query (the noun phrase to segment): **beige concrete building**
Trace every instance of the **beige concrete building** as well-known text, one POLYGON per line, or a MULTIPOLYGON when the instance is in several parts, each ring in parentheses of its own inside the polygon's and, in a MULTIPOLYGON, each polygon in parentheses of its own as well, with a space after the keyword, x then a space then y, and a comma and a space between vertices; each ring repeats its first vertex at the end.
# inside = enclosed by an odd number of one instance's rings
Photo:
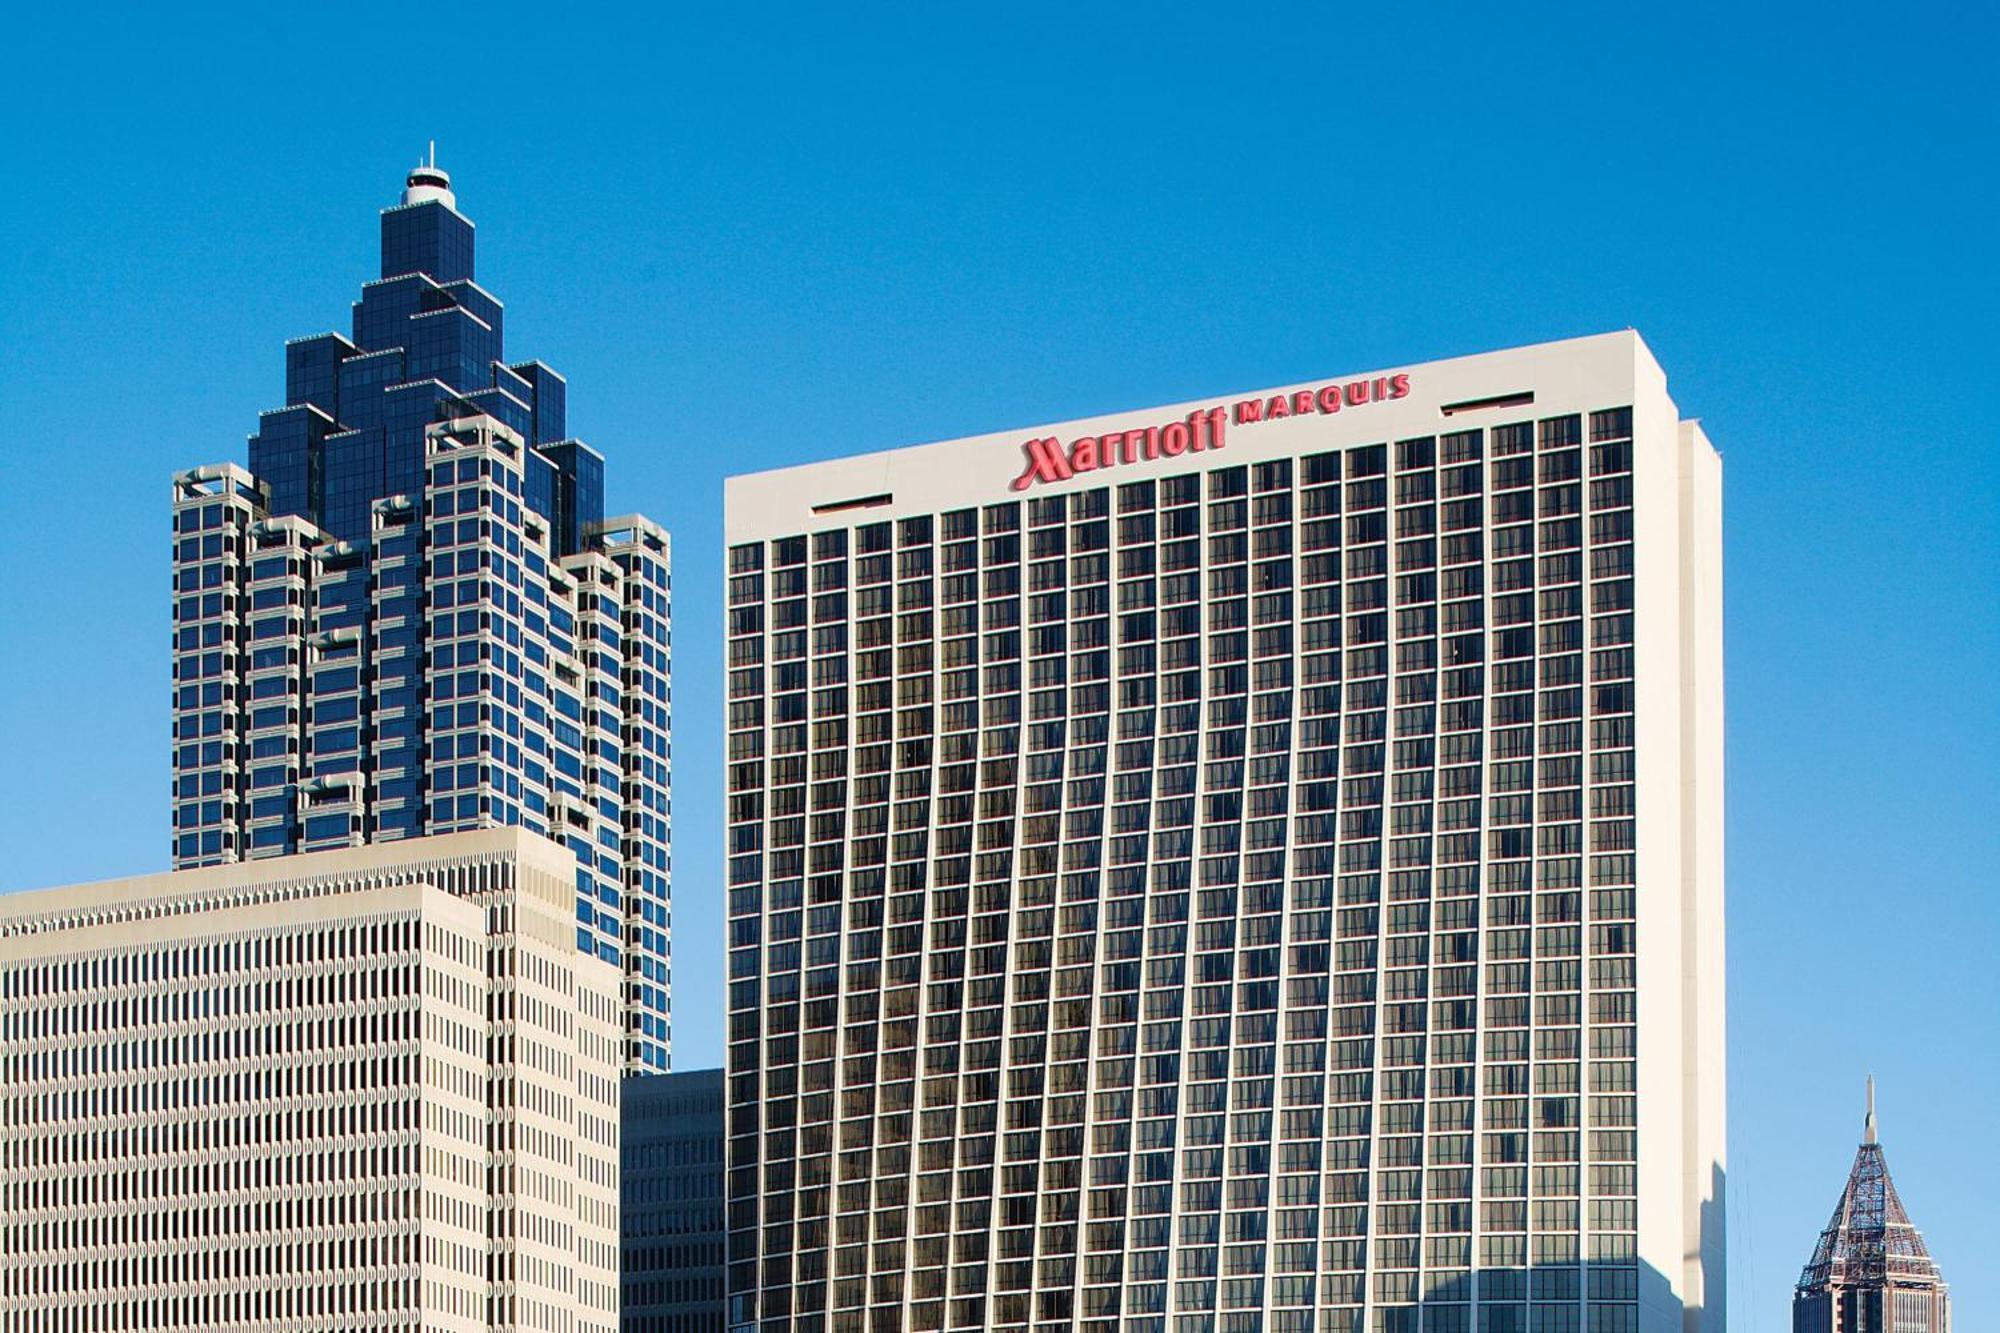
POLYGON ((574 948, 574 855, 522 829, 493 829, 0 897, 0 1330, 75 1333, 139 1329, 615 1332, 617 1326, 619 970, 574 948))

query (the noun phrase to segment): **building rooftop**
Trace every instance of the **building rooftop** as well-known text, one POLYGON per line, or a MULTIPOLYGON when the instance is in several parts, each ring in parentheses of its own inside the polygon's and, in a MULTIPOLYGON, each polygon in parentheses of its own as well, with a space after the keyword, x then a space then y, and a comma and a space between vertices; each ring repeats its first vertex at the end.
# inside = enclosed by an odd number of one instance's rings
POLYGON ((1897 1194, 1877 1133, 1873 1078, 1869 1080, 1864 1136, 1839 1201, 1799 1280, 1799 1290, 1866 1284, 1942 1285, 1942 1276, 1897 1194))

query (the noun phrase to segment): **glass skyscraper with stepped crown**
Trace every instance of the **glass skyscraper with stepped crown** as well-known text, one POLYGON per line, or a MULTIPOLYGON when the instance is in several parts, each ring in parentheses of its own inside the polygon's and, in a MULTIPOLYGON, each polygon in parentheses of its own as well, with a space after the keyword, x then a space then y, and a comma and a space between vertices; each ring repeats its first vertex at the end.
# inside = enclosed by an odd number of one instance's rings
POLYGON ((174 864, 178 869, 495 826, 522 826, 569 846, 576 855, 576 947, 624 968, 628 1069, 665 1071, 669 1056, 670 554, 667 533, 641 516, 605 517, 603 456, 566 433, 566 381, 542 362, 504 359, 502 304, 474 280, 474 224, 458 210, 447 174, 428 164, 410 173, 399 205, 381 212, 381 270, 353 307, 351 335, 324 332, 286 345, 285 405, 262 415, 247 461, 198 467, 173 478, 174 864))

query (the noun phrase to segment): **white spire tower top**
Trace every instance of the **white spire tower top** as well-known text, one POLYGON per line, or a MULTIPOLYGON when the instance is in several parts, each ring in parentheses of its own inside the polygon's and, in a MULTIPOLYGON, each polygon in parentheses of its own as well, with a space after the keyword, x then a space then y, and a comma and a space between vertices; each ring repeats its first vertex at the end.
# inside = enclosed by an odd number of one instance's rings
POLYGON ((435 165, 435 140, 430 140, 426 159, 413 169, 406 179, 406 187, 402 196, 402 205, 408 205, 436 201, 455 210, 456 205, 455 196, 450 187, 450 179, 447 173, 435 165))
POLYGON ((1872 1074, 1867 1078, 1867 1110, 1865 1120, 1865 1143, 1874 1144, 1878 1142, 1878 1136, 1875 1097, 1875 1084, 1872 1074))

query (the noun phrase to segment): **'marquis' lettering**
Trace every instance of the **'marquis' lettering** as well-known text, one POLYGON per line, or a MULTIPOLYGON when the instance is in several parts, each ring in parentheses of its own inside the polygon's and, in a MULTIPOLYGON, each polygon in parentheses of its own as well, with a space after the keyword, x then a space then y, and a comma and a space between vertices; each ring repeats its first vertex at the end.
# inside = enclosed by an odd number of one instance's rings
POLYGON ((1100 435, 1079 437, 1066 445, 1057 437, 1030 439, 1022 445, 1025 464, 1010 488, 1018 493, 1040 483, 1067 480, 1078 474, 1225 447, 1228 423, 1242 425, 1313 413, 1329 414, 1372 402, 1399 399, 1409 395, 1409 375, 1397 374, 1235 402, 1232 408, 1216 407, 1191 412, 1182 420, 1100 435))
POLYGON ((1407 396, 1409 389, 1409 377, 1406 373, 1323 386, 1315 390, 1304 390, 1264 398, 1241 400, 1234 405, 1233 413, 1236 424, 1244 424, 1318 412, 1326 414, 1337 413, 1345 406, 1360 406, 1370 402, 1397 399, 1407 396))

